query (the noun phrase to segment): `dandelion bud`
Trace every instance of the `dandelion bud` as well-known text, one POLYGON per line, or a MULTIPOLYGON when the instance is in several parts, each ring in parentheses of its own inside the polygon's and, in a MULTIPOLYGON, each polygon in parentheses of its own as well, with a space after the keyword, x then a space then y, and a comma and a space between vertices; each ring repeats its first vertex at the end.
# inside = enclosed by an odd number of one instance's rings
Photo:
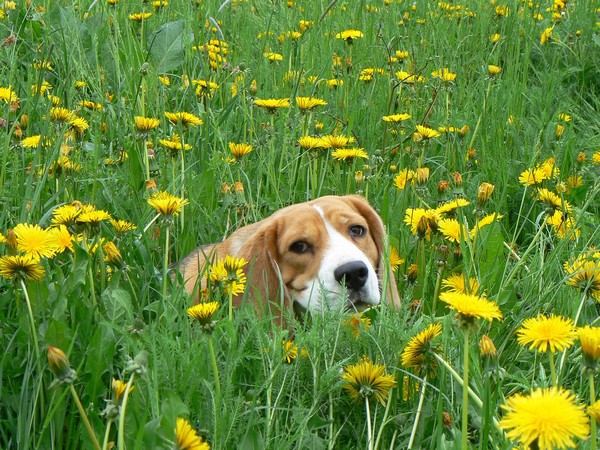
POLYGON ((23 136, 23 132, 21 128, 18 124, 15 124, 13 135, 16 139, 21 139, 23 136))
POLYGON ((16 235, 13 229, 8 229, 6 235, 6 242, 8 249, 8 253, 12 255, 16 253, 18 244, 16 235))
POLYGON ((140 73, 142 76, 146 76, 148 74, 150 67, 150 66, 148 62, 144 62, 140 68, 140 73))
POLYGON ((457 171, 455 171, 452 176, 453 176, 453 181, 455 186, 462 186, 463 180, 462 175, 457 171))
MULTIPOLYGON (((125 392, 127 385, 127 383, 120 380, 116 379, 113 378, 112 383, 112 388, 114 396, 115 402, 119 405, 121 401, 125 392)), ((130 390, 130 392, 133 391, 134 387, 135 386, 131 385, 130 390)))
POLYGON ((238 181, 236 182, 235 182, 233 187, 235 192, 238 193, 243 193, 244 191, 244 187, 242 182, 238 181))
POLYGON ((453 419, 450 413, 446 411, 445 410, 442 414, 442 423, 445 429, 452 429, 453 419))
POLYGON ((437 185, 437 189, 439 194, 444 194, 447 190, 449 186, 449 181, 445 180, 441 180, 437 185))
POLYGON ((355 180, 358 185, 364 181, 364 175, 363 171, 360 170, 355 172, 355 180))
POLYGON ((146 371, 148 363, 148 351, 142 350, 136 355, 134 359, 129 358, 129 359, 124 370, 127 373, 134 373, 138 375, 143 375, 146 371))
POLYGON ((117 268, 126 268, 120 251, 113 242, 110 241, 105 244, 103 248, 105 255, 105 261, 113 265, 117 268))
POLYGON ((565 129, 565 126, 563 125, 557 124, 555 130, 555 137, 556 139, 560 139, 564 133, 565 129))
POLYGON ((253 79, 250 85, 249 89, 249 93, 252 95, 256 95, 256 94, 258 90, 257 83, 255 79, 253 79))
POLYGON ((586 154, 582 152, 578 154, 577 159, 577 160, 579 164, 583 164, 585 162, 586 158, 586 154))
POLYGON ((479 342, 480 353, 482 357, 496 358, 497 354, 497 350, 493 342, 487 335, 483 335, 479 342))
POLYGON ((27 114, 23 114, 20 118, 19 123, 22 128, 27 128, 29 122, 29 118, 27 114))
POLYGON ((390 165, 389 170, 393 173, 397 172, 398 168, 397 165, 390 165))
POLYGON ((47 352, 48 362, 52 371, 56 376, 56 380, 52 385, 65 383, 67 384, 71 384, 75 378, 75 371, 71 367, 67 356, 60 348, 49 346, 47 352))
POLYGON ((152 191, 156 189, 157 188, 157 184, 155 180, 151 179, 152 180, 146 180, 145 183, 146 188, 148 191, 152 191))
POLYGON ((428 181, 430 172, 428 167, 422 167, 416 169, 416 173, 417 183, 420 185, 424 184, 428 181))
POLYGON ((407 282, 411 284, 417 283, 416 282, 418 275, 418 266, 415 264, 411 264, 409 267, 407 274, 407 282))
POLYGON ((478 191, 477 197, 479 205, 483 205, 488 200, 494 191, 495 187, 495 186, 489 183, 485 182, 479 186, 478 191))
POLYGON ((459 129, 458 128, 458 133, 459 137, 463 137, 467 134, 470 129, 470 126, 468 125, 464 125, 464 126, 459 129))

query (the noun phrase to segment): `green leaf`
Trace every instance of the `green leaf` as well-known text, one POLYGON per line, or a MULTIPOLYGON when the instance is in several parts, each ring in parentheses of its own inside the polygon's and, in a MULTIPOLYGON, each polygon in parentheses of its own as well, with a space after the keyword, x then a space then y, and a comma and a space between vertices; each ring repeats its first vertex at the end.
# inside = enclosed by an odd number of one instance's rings
POLYGON ((150 63, 154 66, 156 73, 164 73, 172 71, 180 66, 184 60, 183 55, 186 44, 192 41, 192 35, 185 33, 183 20, 173 22, 169 22, 161 26, 156 32, 149 36, 149 48, 150 46, 149 59, 150 63))
POLYGON ((109 286, 102 294, 102 301, 107 320, 114 325, 126 322, 133 322, 133 313, 132 311, 133 307, 130 294, 126 291, 118 288, 112 289, 109 286))

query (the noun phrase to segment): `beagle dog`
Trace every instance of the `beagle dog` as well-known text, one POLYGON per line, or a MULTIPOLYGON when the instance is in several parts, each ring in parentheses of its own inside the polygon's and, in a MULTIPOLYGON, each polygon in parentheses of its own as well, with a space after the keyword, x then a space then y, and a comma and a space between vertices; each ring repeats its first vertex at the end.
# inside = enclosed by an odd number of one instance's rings
MULTIPOLYGON (((392 272, 384 267, 384 227, 381 219, 365 199, 357 195, 327 196, 283 208, 264 220, 240 228, 221 243, 200 246, 177 265, 185 283, 185 290, 198 300, 197 290, 206 287, 206 264, 229 255, 249 261, 244 270, 247 276, 247 297, 258 307, 259 313, 269 309, 279 324, 283 324, 283 311, 293 311, 297 313, 321 311, 329 309, 347 309, 360 311, 380 303, 382 296, 382 285, 386 285, 385 296, 395 306, 399 306, 400 301, 392 272)), ((236 306, 243 300, 241 294, 233 299, 236 306)))

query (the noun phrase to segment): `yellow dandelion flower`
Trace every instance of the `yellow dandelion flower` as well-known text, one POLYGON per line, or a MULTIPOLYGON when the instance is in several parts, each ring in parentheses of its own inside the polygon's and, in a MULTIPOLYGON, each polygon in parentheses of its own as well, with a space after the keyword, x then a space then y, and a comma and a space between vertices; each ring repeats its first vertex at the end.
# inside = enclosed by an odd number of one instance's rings
POLYGON ((69 127, 78 134, 80 135, 84 133, 88 128, 89 130, 89 124, 86 119, 85 119, 81 117, 72 117, 69 121, 69 127))
POLYGON ((0 100, 2 100, 6 103, 13 103, 19 101, 18 97, 14 91, 12 89, 10 85, 9 87, 5 88, 4 87, 0 87, 0 100))
POLYGON ((186 419, 182 418, 177 418, 175 431, 176 437, 176 446, 177 450, 210 450, 210 445, 204 441, 202 437, 198 435, 196 431, 186 419))
POLYGON ((296 102, 299 109, 303 111, 311 110, 319 106, 324 106, 328 104, 326 101, 318 98, 310 97, 296 97, 296 102))
POLYGON ((404 223, 410 226, 411 232, 412 233, 422 239, 424 238, 428 238, 431 232, 437 231, 440 218, 439 214, 435 210, 419 208, 407 208, 405 212, 404 223))
POLYGON ((550 28, 546 28, 541 34, 540 40, 540 44, 542 45, 546 43, 550 40, 553 31, 553 27, 548 27, 550 28))
POLYGON ((74 247, 73 244, 74 238, 63 223, 50 229, 54 234, 56 243, 58 247, 58 252, 61 253, 67 250, 74 251, 74 247))
POLYGON ((153 15, 153 13, 151 12, 144 12, 142 13, 134 13, 129 15, 128 18, 133 21, 140 22, 141 22, 147 19, 153 15))
POLYGON ((364 356, 359 363, 345 367, 341 377, 345 382, 344 387, 353 399, 358 401, 364 398, 369 398, 373 397, 383 405, 385 405, 390 390, 396 386, 396 381, 393 375, 389 375, 385 374, 386 367, 383 365, 375 364, 364 356))
POLYGON ((547 218, 546 223, 552 227, 558 238, 574 240, 580 236, 581 231, 576 226, 575 219, 567 213, 560 210, 557 210, 547 218))
POLYGON ((468 241, 470 236, 469 235, 469 231, 466 226, 460 223, 455 219, 442 219, 438 221, 438 228, 442 235, 451 242, 459 243, 462 241, 468 241))
POLYGON ((597 422, 600 422, 600 400, 598 400, 588 407, 587 412, 590 417, 597 422))
POLYGON ((321 139, 326 146, 326 148, 333 148, 337 149, 345 147, 351 144, 357 142, 353 136, 333 135, 324 135, 321 139))
MULTIPOLYGON (((114 399, 117 404, 120 404, 121 400, 122 400, 127 387, 128 382, 124 382, 118 379, 113 378, 111 386, 112 387, 113 395, 114 399)), ((131 385, 129 392, 134 390, 135 386, 131 385)))
POLYGON ((181 141, 181 137, 176 133, 169 139, 160 139, 159 144, 166 148, 171 152, 171 156, 175 156, 179 154, 179 152, 183 150, 186 151, 191 149, 193 147, 189 144, 185 143, 185 144, 181 141))
POLYGON ((298 143, 301 148, 308 150, 319 149, 323 149, 330 148, 328 144, 320 137, 307 136, 303 136, 298 139, 298 143))
POLYGON ((553 212, 557 210, 561 210, 565 212, 569 212, 572 211, 572 206, 565 200, 560 197, 556 194, 544 188, 540 188, 537 192, 536 200, 541 202, 545 204, 547 208, 553 212))
POLYGON ((20 223, 13 228, 17 243, 17 250, 34 259, 38 260, 42 258, 48 258, 54 256, 59 250, 56 240, 55 234, 50 230, 44 229, 37 224, 33 224, 20 223))
POLYGON ((39 282, 43 277, 45 273, 44 268, 40 265, 39 260, 27 255, 9 255, 0 257, 0 275, 10 279, 15 279, 15 281, 23 280, 24 281, 34 280, 39 282))
POLYGON ((413 180, 415 176, 415 172, 411 170, 405 168, 400 171, 398 175, 394 178, 394 184, 399 190, 403 190, 406 186, 407 182, 408 182, 413 180))
POLYGON ((470 202, 463 198, 458 198, 453 200, 452 200, 441 205, 434 210, 440 215, 444 214, 449 215, 454 215, 458 208, 469 206, 470 202))
POLYGON ((67 108, 59 107, 53 107, 50 111, 50 121, 54 122, 65 123, 69 121, 72 117, 75 114, 67 108))
POLYGON ((118 220, 111 218, 109 220, 114 229, 117 234, 123 234, 129 231, 131 231, 137 229, 137 226, 131 222, 123 220, 118 220))
POLYGON ((247 155, 248 154, 253 150, 253 146, 250 145, 245 143, 239 143, 229 142, 229 148, 231 152, 235 158, 240 158, 247 155))
POLYGON ((42 142, 41 135, 35 135, 26 138, 21 141, 20 145, 25 148, 37 148, 41 143, 42 147, 48 147, 51 145, 51 141, 45 138, 42 142))
POLYGON ((349 29, 351 30, 346 30, 338 33, 334 36, 338 39, 342 39, 345 40, 348 44, 352 44, 355 39, 361 38, 365 37, 361 30, 355 30, 349 29))
POLYGON ((466 294, 476 294, 479 290, 479 284, 477 278, 470 278, 467 280, 465 274, 458 274, 456 273, 442 280, 442 287, 446 288, 449 292, 456 292, 466 294))
POLYGON ((87 100, 83 100, 78 103, 78 106, 91 110, 101 111, 103 109, 103 105, 102 104, 87 100))
POLYGON ((449 306, 448 307, 456 311, 458 316, 464 319, 469 320, 480 318, 490 321, 494 319, 500 320, 503 316, 499 308, 496 303, 481 296, 469 294, 464 294, 456 292, 442 292, 438 298, 449 306))
POLYGON ((206 325, 211 323, 212 318, 220 308, 219 302, 213 301, 209 302, 203 302, 186 309, 189 316, 199 321, 201 325, 206 325))
POLYGON ((193 114, 186 112, 178 112, 174 113, 170 112, 165 112, 165 115, 169 121, 173 124, 181 124, 186 127, 190 126, 194 126, 201 125, 204 123, 201 119, 193 114))
POLYGON ((416 128, 416 132, 414 133, 415 139, 415 140, 419 141, 420 140, 426 140, 439 137, 442 134, 436 130, 433 129, 422 125, 417 125, 416 128))
POLYGON ((368 153, 362 148, 353 148, 351 149, 337 149, 331 153, 332 157, 337 160, 344 161, 352 160, 357 158, 368 159, 368 153))
POLYGON ((545 352, 549 351, 553 353, 557 351, 562 351, 572 346, 577 336, 577 333, 573 321, 569 318, 553 315, 549 317, 539 315, 538 317, 525 320, 522 325, 517 331, 518 338, 517 340, 519 344, 525 346, 529 345, 529 349, 545 352))
POLYGON ((134 118, 136 130, 141 133, 146 133, 156 128, 160 125, 160 120, 156 118, 149 118, 141 116, 135 116, 134 118))
POLYGON ((561 388, 552 387, 535 389, 527 396, 517 394, 507 399, 506 403, 500 406, 506 411, 499 424, 502 429, 507 430, 507 437, 518 442, 528 448, 533 445, 542 450, 575 448, 576 444, 573 439, 578 438, 583 440, 587 439, 589 432, 589 422, 583 406, 578 404, 574 394, 561 388))
POLYGON ((600 358, 600 327, 583 326, 585 327, 579 327, 577 331, 582 350, 587 360, 594 364, 600 358))
POLYGON ((361 331, 365 331, 365 332, 369 330, 371 326, 371 320, 368 316, 364 316, 362 312, 358 312, 360 313, 353 314, 350 319, 346 320, 343 324, 348 327, 356 339, 359 336, 361 331))
POLYGON ((425 78, 419 75, 410 73, 405 71, 399 71, 395 73, 396 78, 397 78, 400 82, 408 84, 413 84, 417 82, 424 82, 425 78))
POLYGON ((573 261, 564 263, 564 268, 567 275, 567 284, 578 289, 583 292, 587 292, 588 295, 600 302, 600 259, 596 258, 589 258, 584 255, 581 255, 573 261))
POLYGON ((437 360, 431 355, 439 350, 432 342, 435 338, 441 335, 442 329, 442 325, 438 323, 427 326, 427 328, 411 338, 401 355, 401 359, 403 367, 407 368, 411 367, 416 368, 419 373, 424 372, 430 374, 434 373, 437 368, 437 360))
POLYGON ((411 115, 406 113, 399 113, 401 114, 397 114, 385 116, 382 117, 382 120, 388 122, 399 123, 407 120, 411 118, 411 115))
POLYGON ((450 83, 454 81, 456 79, 457 75, 456 73, 452 72, 447 68, 443 68, 438 70, 433 71, 431 75, 435 78, 441 79, 442 81, 446 83, 450 83))
POLYGON ((77 218, 83 211, 83 210, 80 204, 69 204, 65 205, 62 205, 55 208, 52 213, 52 220, 51 220, 54 225, 59 225, 61 224, 67 226, 67 227, 76 223, 77 218))
POLYGON ((108 220, 112 217, 107 211, 94 209, 91 205, 86 208, 84 208, 83 212, 77 217, 76 222, 82 224, 80 223, 85 223, 94 226, 98 225, 102 221, 108 220))
POLYGON ((268 112, 273 113, 280 108, 290 108, 290 103, 289 99, 285 98, 283 99, 254 99, 254 105, 258 107, 265 108, 268 112))
POLYGON ((266 52, 262 55, 266 58, 271 62, 282 61, 283 59, 283 55, 273 52, 266 52))
POLYGON ((164 216, 168 216, 168 217, 179 214, 185 205, 189 204, 189 200, 175 196, 165 191, 155 192, 148 200, 148 204, 157 210, 158 213, 164 216))
POLYGON ((285 363, 290 364, 297 358, 298 354, 298 348, 293 341, 288 340, 284 340, 282 344, 283 348, 283 352, 284 356, 283 359, 285 363))
POLYGON ((491 77, 493 77, 499 74, 502 70, 502 68, 496 65, 491 64, 489 65, 488 66, 488 75, 491 77))
POLYGON ((406 261, 400 257, 398 250, 394 247, 390 247, 389 252, 389 262, 390 266, 394 272, 397 271, 398 267, 406 261))

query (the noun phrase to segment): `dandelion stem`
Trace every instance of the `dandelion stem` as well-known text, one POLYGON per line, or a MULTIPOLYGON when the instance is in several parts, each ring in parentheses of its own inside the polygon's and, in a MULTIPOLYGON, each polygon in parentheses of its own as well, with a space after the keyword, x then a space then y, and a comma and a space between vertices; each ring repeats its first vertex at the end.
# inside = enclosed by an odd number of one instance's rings
POLYGON ((228 313, 229 321, 232 322, 233 318, 233 291, 230 286, 228 297, 228 313))
POLYGON ((371 422, 370 411, 369 398, 367 395, 365 398, 366 417, 367 423, 367 446, 368 450, 373 450, 372 428, 371 422))
POLYGON ((551 379, 553 386, 557 386, 558 384, 557 374, 556 369, 554 357, 554 353, 553 352, 549 352, 549 358, 551 375, 551 379))
POLYGON ((211 364, 212 366, 215 385, 215 396, 219 401, 221 397, 221 390, 219 373, 214 346, 213 342, 212 335, 209 335, 208 340, 209 349, 211 358, 211 364))
POLYGON ((111 428, 113 420, 109 420, 107 424, 104 437, 102 446, 102 450, 108 450, 109 438, 111 428))
POLYGON ((468 411, 469 389, 469 337, 470 333, 468 328, 464 328, 464 351, 463 374, 463 385, 462 414, 461 448, 464 450, 468 450, 468 411))
POLYGON ((163 309, 166 309, 166 301, 167 293, 168 277, 169 259, 170 237, 170 224, 167 224, 165 232, 165 244, 163 266, 162 294, 163 305, 163 309))
MULTIPOLYGON (((450 364, 446 362, 443 358, 436 353, 433 352, 432 354, 437 361, 447 370, 448 370, 455 380, 464 388, 463 380, 450 364)), ((483 402, 471 388, 467 386, 468 393, 471 399, 479 409, 483 409, 483 402)), ((502 431, 496 418, 492 416, 492 420, 495 427, 499 432, 503 432, 502 431)))
POLYGON ((443 266, 438 268, 438 271, 436 281, 433 298, 433 302, 431 312, 432 316, 435 317, 436 315, 436 310, 439 293, 440 291, 443 274, 443 266))
POLYGON ((427 377, 425 374, 424 380, 423 378, 421 389, 419 401, 417 408, 413 425, 410 436, 409 442, 407 448, 408 450, 412 449, 414 441, 420 420, 420 416, 422 412, 422 408, 425 396, 426 387, 427 383, 427 377))
MULTIPOLYGON (((590 446, 590 450, 597 450, 597 428, 596 419, 593 417, 591 417, 591 423, 590 446)), ((588 374, 589 379, 590 405, 593 405, 595 402, 595 390, 594 375, 594 371, 590 371, 589 376, 588 374)))
POLYGON ((82 405, 78 395, 72 383, 70 383, 69 386, 74 400, 82 418, 85 427, 91 440, 93 445, 96 450, 101 450, 101 448, 91 424, 87 415, 82 405))
POLYGON ((132 388, 135 375, 135 371, 131 376, 126 386, 125 392, 124 392, 119 415, 118 443, 118 450, 124 450, 125 446, 125 420, 126 408, 129 394, 132 388))
POLYGON ((33 340, 34 342, 34 349, 36 357, 38 370, 41 375, 40 354, 39 345, 37 336, 37 332, 36 328, 32 309, 31 304, 28 293, 27 288, 24 281, 20 278, 20 284, 25 298, 25 302, 27 306, 33 340))

